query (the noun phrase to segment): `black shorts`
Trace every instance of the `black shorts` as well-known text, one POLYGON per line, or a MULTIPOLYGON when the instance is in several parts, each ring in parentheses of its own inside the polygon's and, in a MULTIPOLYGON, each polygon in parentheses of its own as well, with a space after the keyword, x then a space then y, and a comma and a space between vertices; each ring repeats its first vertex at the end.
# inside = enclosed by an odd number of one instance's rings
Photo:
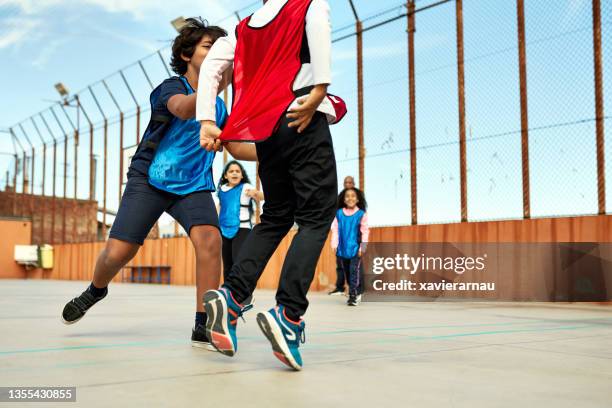
POLYGON ((128 178, 128 182, 116 217, 111 229, 109 237, 142 245, 146 237, 155 223, 165 211, 169 214, 184 228, 188 235, 192 226, 201 225, 211 225, 219 228, 218 216, 211 192, 207 191, 199 191, 183 196, 174 194, 160 190, 150 185, 147 177, 134 175, 128 178))

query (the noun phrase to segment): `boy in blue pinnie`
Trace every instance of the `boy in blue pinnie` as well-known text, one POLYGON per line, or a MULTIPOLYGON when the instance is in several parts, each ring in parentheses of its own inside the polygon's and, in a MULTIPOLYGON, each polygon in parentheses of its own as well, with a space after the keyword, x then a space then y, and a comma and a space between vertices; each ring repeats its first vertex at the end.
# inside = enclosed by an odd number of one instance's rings
MULTIPOLYGON (((177 75, 163 81, 150 95, 151 109, 151 118, 129 167, 128 180, 115 221, 112 226, 106 246, 97 259, 92 281, 84 292, 67 303, 62 311, 62 321, 66 324, 73 324, 80 320, 91 307, 105 297, 108 292, 107 286, 123 267, 135 256, 154 224, 165 211, 181 224, 193 243, 196 256, 196 305, 195 322, 191 338, 192 344, 197 347, 211 348, 205 328, 207 317, 201 302, 203 292, 218 287, 221 271, 220 258, 221 242, 218 217, 211 192, 215 191, 212 168, 215 153, 201 149, 199 140, 200 124, 195 118, 196 100, 200 68, 214 42, 228 34, 222 28, 209 25, 201 19, 190 18, 173 42, 171 66, 177 75)), ((251 145, 235 145, 230 143, 226 145, 232 155, 243 160, 256 160, 255 148, 251 145)), ((227 117, 226 107, 221 99, 216 97, 216 125, 223 126, 227 117)))

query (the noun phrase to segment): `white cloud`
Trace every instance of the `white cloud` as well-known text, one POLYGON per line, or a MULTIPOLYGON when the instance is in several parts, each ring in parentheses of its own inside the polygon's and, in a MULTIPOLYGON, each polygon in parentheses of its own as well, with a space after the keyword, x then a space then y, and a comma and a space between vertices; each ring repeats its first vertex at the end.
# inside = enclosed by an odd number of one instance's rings
POLYGON ((211 21, 216 21, 230 14, 231 6, 236 6, 236 0, 223 2, 208 0, 197 2, 190 0, 174 0, 170 3, 166 0, 7 0, 0 0, 3 7, 14 7, 17 11, 16 16, 0 18, 0 49, 17 49, 26 44, 41 44, 31 56, 33 66, 42 69, 58 48, 70 40, 65 36, 79 36, 75 33, 55 33, 59 15, 63 21, 61 30, 65 30, 66 22, 72 21, 71 26, 86 24, 87 28, 113 40, 142 48, 150 53, 161 46, 158 42, 137 37, 132 34, 123 33, 115 28, 98 25, 95 21, 83 22, 81 16, 86 6, 108 13, 126 13, 134 20, 147 20, 154 23, 159 20, 168 21, 176 16, 177 10, 182 11, 187 16, 194 14, 202 14, 211 21))
POLYGON ((44 40, 45 34, 43 20, 35 17, 28 17, 20 16, 0 21, 0 30, 3 34, 0 37, 0 49, 6 48, 10 49, 17 50, 26 44, 39 44, 31 56, 31 65, 39 69, 42 69, 58 48, 68 40, 57 38, 54 39, 44 40))
POLYGON ((153 41, 149 41, 116 31, 99 26, 95 25, 89 25, 90 29, 102 35, 122 42, 126 44, 133 45, 144 49, 151 52, 155 51, 160 48, 160 44, 153 41))
POLYGON ((24 14, 29 15, 36 14, 42 10, 53 6, 62 3, 62 0, 4 0, 3 3, 4 6, 15 6, 19 8, 24 14))
POLYGON ((41 20, 17 17, 15 18, 5 19, 0 22, 0 31, 2 34, 0 37, 0 49, 18 45, 24 41, 28 36, 28 35, 41 26, 41 20))
POLYGON ((24 14, 29 15, 41 14, 46 10, 52 7, 62 6, 68 8, 73 7, 96 6, 109 13, 127 13, 136 19, 142 19, 161 14, 169 14, 176 13, 177 10, 192 10, 196 9, 203 12, 213 20, 227 16, 231 11, 237 5, 235 1, 227 1, 221 2, 214 0, 200 0, 200 2, 196 2, 192 0, 174 0, 170 2, 166 0, 47 0, 4 0, 2 5, 10 5, 18 7, 24 14))
POLYGON ((49 60, 60 46, 67 42, 65 39, 56 39, 48 42, 42 49, 39 54, 32 62, 32 66, 33 66, 39 69, 43 69, 49 60))

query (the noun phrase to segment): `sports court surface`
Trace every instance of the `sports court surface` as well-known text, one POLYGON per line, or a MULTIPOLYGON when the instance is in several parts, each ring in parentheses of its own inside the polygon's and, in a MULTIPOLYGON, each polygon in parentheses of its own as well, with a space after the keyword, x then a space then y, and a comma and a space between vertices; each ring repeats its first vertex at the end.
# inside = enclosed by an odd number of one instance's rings
MULTIPOLYGON (((344 305, 345 298, 311 293, 311 307, 306 317, 306 344, 302 347, 305 364, 303 372, 291 372, 274 358, 255 321, 256 312, 273 305, 273 291, 255 291, 255 309, 245 315, 246 323, 239 322, 239 353, 233 358, 191 347, 189 339, 194 310, 193 287, 112 284, 107 298, 93 308, 82 321, 68 327, 59 322, 63 304, 85 288, 86 282, 65 281, 1 280, 0 284, 0 386, 77 386, 77 402, 62 406, 106 407, 110 406, 237 407, 562 407, 612 407, 612 306, 571 304, 430 302, 426 303, 364 303, 353 309, 344 305)), ((47 402, 41 406, 61 406, 47 402)))

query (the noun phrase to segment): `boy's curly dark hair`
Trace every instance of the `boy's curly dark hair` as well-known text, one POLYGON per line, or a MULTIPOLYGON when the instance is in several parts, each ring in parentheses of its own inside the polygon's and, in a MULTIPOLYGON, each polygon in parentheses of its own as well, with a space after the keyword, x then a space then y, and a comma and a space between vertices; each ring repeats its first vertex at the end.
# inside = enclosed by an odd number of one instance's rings
POLYGON ((195 48, 205 35, 209 35, 214 43, 218 38, 227 36, 227 31, 220 27, 216 26, 210 26, 207 21, 200 18, 187 18, 185 24, 180 30, 179 35, 174 39, 172 47, 172 55, 170 64, 174 72, 179 75, 184 75, 187 71, 188 63, 182 59, 182 55, 191 59, 195 51, 195 48))
POLYGON ((338 201, 337 206, 339 210, 346 207, 345 201, 345 197, 346 193, 350 190, 354 191, 357 196, 358 201, 356 205, 359 208, 364 211, 367 211, 367 204, 364 193, 360 189, 356 188, 349 188, 342 190, 338 197, 338 201))

